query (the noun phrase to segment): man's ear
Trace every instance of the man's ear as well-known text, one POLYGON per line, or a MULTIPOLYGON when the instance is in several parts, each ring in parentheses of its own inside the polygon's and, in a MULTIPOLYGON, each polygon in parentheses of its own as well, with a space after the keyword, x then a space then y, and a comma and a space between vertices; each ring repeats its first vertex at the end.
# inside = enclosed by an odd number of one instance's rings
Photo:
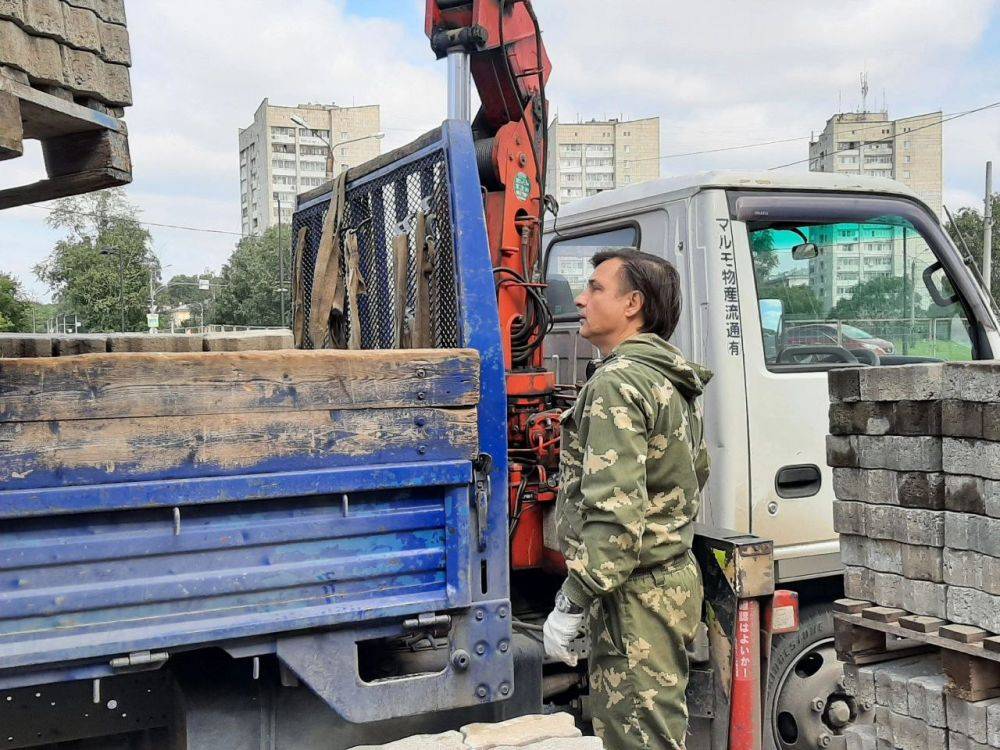
POLYGON ((642 293, 637 290, 629 291, 629 297, 624 310, 626 317, 630 320, 638 316, 643 316, 644 301, 644 297, 642 293))

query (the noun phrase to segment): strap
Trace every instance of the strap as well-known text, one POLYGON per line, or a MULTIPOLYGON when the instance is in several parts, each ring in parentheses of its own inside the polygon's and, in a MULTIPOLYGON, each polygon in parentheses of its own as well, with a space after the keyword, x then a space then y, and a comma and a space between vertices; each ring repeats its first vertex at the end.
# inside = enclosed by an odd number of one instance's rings
POLYGON ((417 213, 417 237, 415 263, 416 283, 416 292, 413 327, 413 340, 412 344, 414 348, 431 348, 433 344, 433 333, 431 329, 430 300, 430 280, 436 253, 436 241, 427 234, 428 223, 433 219, 433 214, 425 215, 422 211, 417 213))
POLYGON ((393 239, 394 261, 395 298, 393 329, 393 340, 394 348, 408 348, 404 342, 407 337, 405 331, 405 323, 407 300, 409 256, 409 240, 407 232, 402 232, 393 239))
POLYGON ((326 216, 317 253, 308 323, 308 332, 314 348, 341 348, 345 285, 341 270, 343 259, 340 232, 343 221, 346 201, 346 170, 336 178, 333 194, 326 216))
POLYGON ((292 325, 295 348, 303 348, 305 344, 306 320, 306 315, 304 299, 304 289, 302 281, 302 260, 308 236, 308 226, 302 226, 298 231, 292 263, 292 325))
POLYGON ((347 301, 350 319, 348 348, 354 350, 361 349, 362 338, 361 321, 358 301, 359 295, 366 294, 366 286, 359 267, 359 246, 356 232, 352 231, 347 234, 346 245, 347 287, 347 301))

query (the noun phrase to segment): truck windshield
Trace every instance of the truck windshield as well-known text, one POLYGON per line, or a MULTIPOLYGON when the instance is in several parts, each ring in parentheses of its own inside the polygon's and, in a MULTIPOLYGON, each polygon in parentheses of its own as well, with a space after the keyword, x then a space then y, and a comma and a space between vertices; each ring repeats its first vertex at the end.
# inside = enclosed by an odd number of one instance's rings
POLYGON ((812 222, 769 222, 764 226, 747 223, 760 309, 766 359, 769 366, 834 363, 893 364, 932 360, 974 360, 974 351, 966 313, 937 263, 933 249, 921 232, 903 216, 886 215, 864 221, 812 222))

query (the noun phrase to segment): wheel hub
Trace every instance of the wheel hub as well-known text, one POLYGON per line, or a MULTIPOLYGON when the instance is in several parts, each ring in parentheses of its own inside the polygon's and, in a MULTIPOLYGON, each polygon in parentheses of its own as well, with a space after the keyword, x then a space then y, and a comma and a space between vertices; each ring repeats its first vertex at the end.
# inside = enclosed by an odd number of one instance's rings
POLYGON ((775 745, 782 750, 810 750, 828 748, 847 725, 857 722, 866 723, 871 721, 871 710, 865 710, 844 690, 842 664, 837 660, 832 639, 824 639, 803 650, 789 666, 781 677, 775 694, 772 722, 775 745))

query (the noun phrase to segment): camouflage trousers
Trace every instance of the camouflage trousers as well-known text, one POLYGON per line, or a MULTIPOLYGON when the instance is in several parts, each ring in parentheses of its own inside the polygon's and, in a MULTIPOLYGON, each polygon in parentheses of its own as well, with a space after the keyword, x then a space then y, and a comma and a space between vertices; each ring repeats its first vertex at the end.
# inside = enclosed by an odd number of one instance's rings
POLYGON ((684 750, 688 719, 685 695, 689 674, 686 645, 693 639, 701 616, 703 593, 700 571, 692 555, 688 552, 674 562, 653 570, 633 575, 616 591, 595 601, 590 613, 591 650, 589 664, 594 729, 609 750, 684 750))

